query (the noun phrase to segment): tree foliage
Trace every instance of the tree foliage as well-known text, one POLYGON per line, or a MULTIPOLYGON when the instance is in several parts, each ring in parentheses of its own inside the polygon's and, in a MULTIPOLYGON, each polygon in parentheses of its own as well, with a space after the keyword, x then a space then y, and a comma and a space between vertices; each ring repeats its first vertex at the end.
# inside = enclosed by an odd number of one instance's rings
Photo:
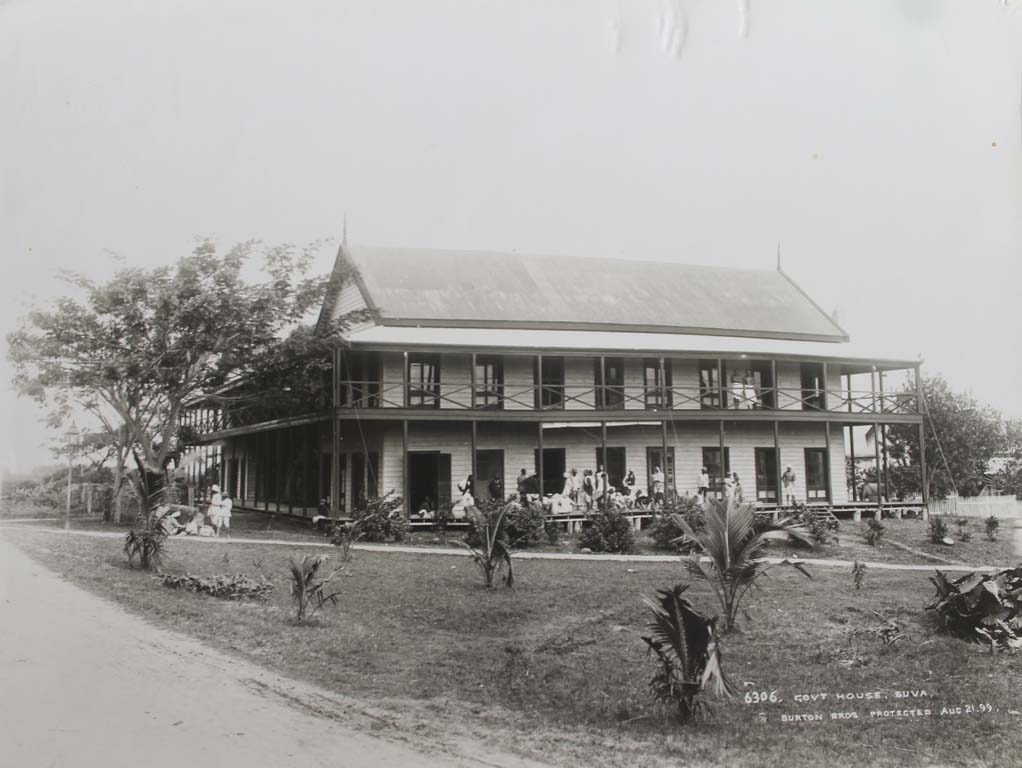
POLYGON ((253 376, 257 385, 221 398, 251 401, 265 397, 260 388, 271 388, 275 375, 291 375, 315 355, 330 361, 325 349, 352 318, 339 318, 317 339, 308 329, 293 330, 323 300, 329 278, 308 275, 318 242, 300 250, 288 245, 265 248, 250 240, 221 253, 212 241, 204 241, 189 255, 172 264, 151 269, 124 267, 103 283, 73 272, 62 275, 74 293, 31 311, 8 338, 9 355, 16 372, 15 383, 19 390, 50 409, 56 423, 78 406, 95 415, 109 435, 125 434, 137 470, 132 477, 141 498, 152 496, 146 475, 161 473, 180 450, 182 416, 189 403, 224 390, 224 385, 253 376), (261 271, 253 281, 251 261, 261 255, 261 271))
MULTIPOLYGON (((922 379, 926 414, 924 424, 928 488, 931 495, 942 499, 956 490, 963 495, 974 495, 982 488, 983 478, 991 458, 1004 449, 1006 442, 1005 426, 1000 413, 990 407, 980 404, 968 393, 955 392, 941 376, 922 379)), ((888 453, 895 466, 919 466, 920 450, 918 427, 914 425, 891 425, 888 429, 888 453)), ((893 468, 889 479, 896 479, 893 468)))

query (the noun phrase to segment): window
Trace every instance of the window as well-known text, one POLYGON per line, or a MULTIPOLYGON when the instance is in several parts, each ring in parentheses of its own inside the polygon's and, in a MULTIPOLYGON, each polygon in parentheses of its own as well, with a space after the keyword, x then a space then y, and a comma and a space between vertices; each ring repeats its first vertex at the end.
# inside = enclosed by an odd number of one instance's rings
POLYGON ((802 410, 825 410, 825 396, 823 384, 823 376, 822 365, 818 363, 802 363, 800 367, 802 396, 802 410))
POLYGON ((504 485, 504 451, 499 449, 476 450, 476 474, 474 481, 476 499, 484 501, 503 501, 507 495, 504 485))
POLYGON ((700 398, 701 409, 716 409, 721 407, 720 398, 720 384, 718 362, 714 360, 701 360, 699 364, 700 398))
POLYGON ((660 360, 656 358, 647 358, 643 360, 644 378, 644 393, 646 409, 656 410, 673 407, 672 377, 671 362, 668 358, 663 361, 663 381, 661 381, 661 373, 660 360))
MULTIPOLYGON (((720 447, 702 447, 702 466, 706 467, 710 482, 710 491, 720 496, 722 493, 722 473, 720 461, 720 447)), ((730 452, 729 447, 724 447, 724 460, 723 473, 730 473, 730 452)))
POLYGON ((829 500, 826 481, 828 469, 826 449, 822 448, 805 448, 806 486, 807 500, 829 500))
POLYGON ((756 490, 756 499, 763 501, 777 502, 777 465, 775 448, 770 448, 755 448, 756 490))
MULTIPOLYGON (((564 360, 560 357, 544 357, 541 364, 542 372, 542 381, 536 381, 537 376, 534 368, 534 380, 538 386, 537 407, 543 409, 564 408, 564 360)), ((537 359, 537 368, 540 365, 537 359)))
POLYGON ((476 357, 475 370, 475 404, 477 408, 486 409, 503 409, 504 378, 502 358, 498 356, 480 355, 476 357))
POLYGON ((596 407, 600 409, 619 409, 624 407, 624 359, 619 357, 594 358, 594 380, 596 388, 595 397, 596 407))
POLYGON ((408 380, 409 384, 408 401, 410 407, 425 407, 440 408, 440 360, 438 355, 415 354, 408 357, 408 380))

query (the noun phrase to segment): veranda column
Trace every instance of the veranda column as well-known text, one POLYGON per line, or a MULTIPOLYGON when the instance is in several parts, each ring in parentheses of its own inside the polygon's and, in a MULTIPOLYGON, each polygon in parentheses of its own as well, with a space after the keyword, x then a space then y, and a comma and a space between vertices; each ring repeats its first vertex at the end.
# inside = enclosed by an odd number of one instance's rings
POLYGON ((851 464, 851 470, 850 474, 851 484, 851 501, 855 502, 857 497, 856 490, 856 464, 855 457, 854 434, 854 424, 850 424, 848 427, 851 464))
POLYGON ((882 518, 882 511, 881 478, 880 439, 880 434, 879 423, 874 423, 874 442, 875 452, 876 484, 877 506, 876 516, 878 520, 882 518))
MULTIPOLYGON (((773 436, 775 456, 775 475, 774 479, 775 483, 776 505, 777 510, 780 510, 787 501, 783 496, 782 470, 781 469, 782 463, 779 438, 779 421, 773 420, 773 436)), ((776 512, 773 519, 777 519, 778 515, 776 512)))
POLYGON ((477 496, 479 479, 477 473, 477 424, 476 420, 471 420, 471 469, 474 487, 473 488, 473 496, 477 496))
MULTIPOLYGON (((471 355, 470 366, 470 385, 471 389, 470 396, 470 406, 472 410, 475 410, 477 406, 476 396, 477 388, 477 355, 474 351, 471 355)), ((474 466, 473 468, 473 478, 474 476, 474 466)))
POLYGON ((662 459, 663 465, 661 468, 664 473, 665 481, 665 499, 669 487, 670 473, 667 472, 668 466, 668 455, 667 422, 666 419, 661 421, 662 453, 662 459))
POLYGON ((403 502, 404 513, 407 519, 411 514, 410 490, 409 463, 409 431, 408 420, 402 420, 402 472, 403 502))
POLYGON ((722 418, 719 422, 719 461, 720 469, 721 491, 725 504, 727 503, 725 492, 726 485, 725 480, 726 471, 725 450, 724 422, 722 418))
POLYGON ((287 468, 286 478, 288 514, 293 516, 296 485, 295 458, 297 453, 295 443, 295 438, 300 434, 298 430, 286 428, 285 449, 288 458, 286 466, 287 468))
POLYGON ((606 502, 608 493, 609 475, 607 468, 608 464, 606 430, 606 421, 601 421, 602 458, 601 465, 603 469, 603 476, 601 480, 603 489, 603 495, 604 505, 606 502))
POLYGON ((821 410, 829 410, 830 405, 829 401, 828 382, 828 370, 826 362, 821 362, 821 374, 823 394, 822 399, 821 410))
MULTIPOLYGON (((725 386, 723 378, 723 366, 722 359, 718 358, 717 362, 718 382, 718 394, 719 400, 718 407, 722 409, 726 407, 725 396, 725 386)), ((723 458, 721 458, 722 466, 723 464, 723 458)))
POLYGON ((925 424, 921 421, 918 428, 919 432, 921 487, 922 499, 923 505, 922 516, 925 521, 929 518, 929 514, 928 503, 929 499, 925 441, 925 424))
POLYGON ((403 354, 402 386, 403 392, 403 405, 406 409, 410 407, 409 376, 409 364, 408 353, 406 350, 403 354))
MULTIPOLYGON (((676 492, 676 478, 669 477, 668 468, 668 446, 667 419, 661 421, 662 431, 662 457, 663 465, 662 469, 665 477, 665 499, 669 486, 669 481, 673 479, 676 492)), ((664 357, 659 357, 659 363, 660 385, 659 404, 661 410, 669 410, 669 406, 668 391, 665 372, 666 370, 664 357)))
MULTIPOLYGON (((776 410, 780 408, 779 388, 777 377, 777 370, 776 359, 771 359, 770 362, 771 366, 772 398, 772 408, 776 410)), ((777 492, 781 492, 779 488, 777 492)))
POLYGON ((828 505, 833 505, 832 471, 831 446, 830 421, 824 422, 825 434, 825 453, 826 457, 825 468, 825 483, 828 505))
POLYGON ((543 423, 541 417, 537 422, 537 441, 538 445, 537 464, 537 473, 540 502, 542 504, 544 497, 544 479, 543 475, 544 461, 543 435, 542 428, 543 423))
MULTIPOLYGON (((887 444, 886 436, 887 432, 887 426, 885 422, 881 424, 882 457, 884 476, 884 495, 890 500, 889 475, 889 468, 887 444)), ((881 414, 886 411, 885 403, 884 384, 884 373, 882 370, 878 372, 880 405, 881 414)))

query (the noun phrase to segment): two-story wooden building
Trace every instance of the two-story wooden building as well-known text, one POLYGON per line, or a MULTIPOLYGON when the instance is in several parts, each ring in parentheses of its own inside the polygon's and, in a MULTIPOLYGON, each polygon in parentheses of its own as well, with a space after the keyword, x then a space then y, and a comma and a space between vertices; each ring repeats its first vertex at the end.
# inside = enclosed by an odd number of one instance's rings
POLYGON ((367 308, 372 319, 353 326, 335 354, 332 408, 241 428, 214 412, 201 437, 218 468, 216 472, 239 506, 311 515, 324 497, 335 514, 349 513, 356 498, 396 491, 409 509, 457 497, 456 485, 472 474, 477 495, 486 498, 494 478, 506 497, 514 494, 519 473, 536 474, 544 493, 561 491, 566 472, 605 467, 614 486, 631 470, 646 489, 656 466, 665 470, 668 489, 695 493, 701 468, 706 466, 716 493, 724 472, 738 473, 745 499, 776 506, 784 468, 792 467, 798 500, 843 507, 853 502, 845 472, 851 427, 911 424, 922 430, 918 391, 920 361, 873 356, 855 350, 844 331, 781 270, 747 270, 646 261, 341 246, 335 270, 353 276, 328 295, 319 322, 367 308))

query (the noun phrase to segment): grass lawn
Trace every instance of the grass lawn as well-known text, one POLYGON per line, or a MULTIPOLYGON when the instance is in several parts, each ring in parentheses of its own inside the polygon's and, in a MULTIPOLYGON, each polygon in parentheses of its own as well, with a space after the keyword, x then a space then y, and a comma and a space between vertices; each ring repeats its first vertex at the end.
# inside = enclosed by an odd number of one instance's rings
POLYGON ((984 520, 969 519, 970 542, 959 541, 959 529, 956 523, 957 518, 947 518, 949 535, 954 541, 954 545, 935 544, 930 541, 928 523, 920 519, 885 520, 888 537, 922 552, 949 560, 974 565, 988 565, 1013 566, 1018 564, 1020 559, 1014 552, 1011 529, 1006 527, 1003 521, 994 541, 990 541, 984 533, 984 520))
MULTIPOLYGON (((775 569, 749 604, 752 620, 723 640, 724 669, 745 693, 777 691, 780 703, 757 705, 742 700, 718 704, 712 721, 680 729, 651 703, 646 686, 654 668, 639 637, 647 620, 639 596, 684 579, 681 567, 673 564, 543 561, 520 561, 516 567, 517 589, 485 591, 470 561, 461 557, 356 551, 339 607, 325 609, 307 626, 292 623, 285 570, 288 547, 238 544, 218 545, 172 540, 166 570, 205 575, 242 572, 270 576, 276 588, 268 603, 233 603, 163 588, 150 575, 127 569, 119 540, 58 535, 23 527, 7 527, 0 534, 67 578, 154 621, 287 673, 369 701, 400 702, 435 713, 435 728, 465 731, 482 728, 496 734, 503 747, 559 764, 588 763, 595 766, 692 765, 1017 765, 1022 744, 1019 692, 1022 655, 991 656, 983 647, 944 635, 924 608, 934 591, 923 572, 870 571, 861 592, 854 590, 849 570, 813 568, 814 581, 786 569, 775 569), (900 623, 905 638, 886 646, 872 631, 888 618, 900 623), (931 716, 870 718, 870 709, 911 710, 930 708, 931 716), (837 694, 878 692, 879 700, 834 701, 837 694), (824 722, 787 722, 781 716, 822 714, 824 722), (928 698, 898 700, 894 691, 926 690, 928 698), (800 703, 795 695, 828 693, 826 703, 800 703), (831 712, 852 712, 858 719, 830 720, 831 712), (964 712, 980 705, 991 705, 993 713, 964 712), (963 714, 940 714, 942 708, 963 707, 963 714)), ((697 584, 689 591, 698 608, 715 613, 708 588, 697 584)))

